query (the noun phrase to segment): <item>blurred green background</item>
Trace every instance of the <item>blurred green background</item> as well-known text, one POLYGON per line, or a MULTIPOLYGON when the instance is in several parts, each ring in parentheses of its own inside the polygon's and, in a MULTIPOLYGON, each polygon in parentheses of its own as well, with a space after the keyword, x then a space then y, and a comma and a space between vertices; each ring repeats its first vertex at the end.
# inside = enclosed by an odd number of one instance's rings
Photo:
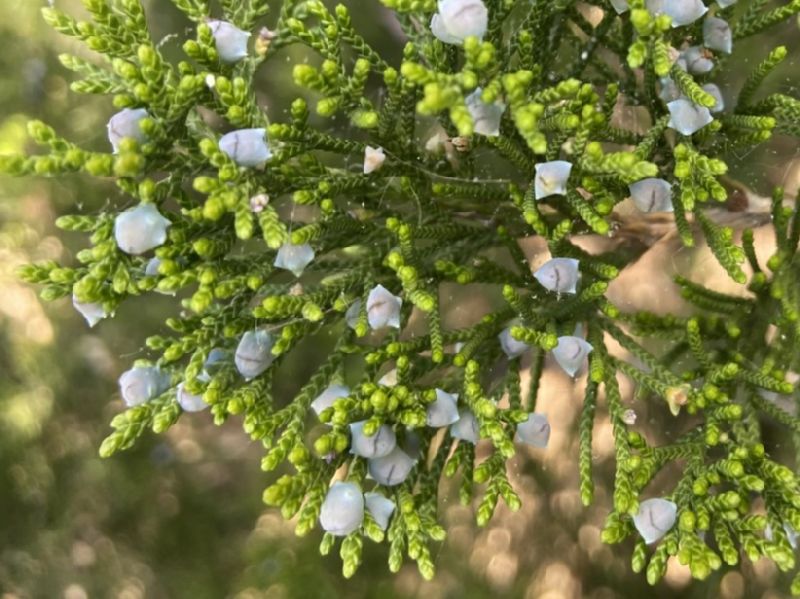
MULTIPOLYGON (((598 499, 595 507, 583 511, 577 493, 574 392, 564 378, 549 372, 550 398, 544 399, 557 428, 548 454, 524 453, 509 466, 526 505, 517 515, 502 510, 486 530, 476 530, 470 509, 458 506, 456 490, 442 485, 442 515, 450 534, 437 552, 438 576, 433 583, 423 583, 411 565, 394 577, 387 572, 385 547, 366 546, 366 563, 350 582, 341 578, 338 556, 318 557, 319 532, 297 540, 292 525, 261 504, 261 492, 270 479, 259 468, 261 453, 234 422, 215 428, 207 412, 184 418, 161 439, 149 434, 135 449, 105 461, 96 456, 110 418, 123 407, 116 391, 116 377, 143 353, 143 337, 158 331, 164 318, 177 309, 175 300, 158 295, 129 302, 115 317, 90 330, 66 300, 44 306, 33 289, 14 280, 13 269, 24 261, 50 259, 70 262, 86 240, 54 230, 57 215, 126 202, 113 185, 77 176, 56 180, 0 180, 0 598, 83 598, 90 597, 138 598, 443 597, 611 598, 616 597, 781 597, 788 584, 766 560, 691 586, 686 569, 671 563, 666 581, 652 590, 628 568, 630 547, 610 548, 601 545, 598 534, 610 499, 604 491, 612 471, 610 434, 600 423, 597 432, 598 499)), ((40 17, 37 0, 0 0, 0 153, 31 150, 25 131, 26 120, 37 117, 55 126, 58 132, 88 148, 106 148, 105 123, 114 110, 109 99, 74 95, 68 91, 72 75, 57 62, 59 52, 83 52, 76 44, 50 31, 40 17)), ((739 157, 743 174, 756 186, 778 183, 797 171, 796 148, 780 138, 759 153, 739 157)), ((351 0, 355 19, 370 41, 396 63, 401 45, 397 30, 377 1, 351 0)), ((146 1, 156 40, 177 32, 163 47, 175 56, 190 27, 167 0, 146 1)), ((266 70, 257 91, 274 118, 294 95, 287 68, 266 70)), ((783 91, 797 91, 798 24, 792 23, 776 33, 790 43, 794 56, 774 82, 783 91)), ((57 7, 83 15, 78 0, 57 0, 57 7)), ((295 366, 296 379, 305 379, 308 361, 300 357, 295 366)), ((756 62, 766 52, 758 42, 754 44, 756 62)), ((643 427, 654 422, 642 408, 643 427)))

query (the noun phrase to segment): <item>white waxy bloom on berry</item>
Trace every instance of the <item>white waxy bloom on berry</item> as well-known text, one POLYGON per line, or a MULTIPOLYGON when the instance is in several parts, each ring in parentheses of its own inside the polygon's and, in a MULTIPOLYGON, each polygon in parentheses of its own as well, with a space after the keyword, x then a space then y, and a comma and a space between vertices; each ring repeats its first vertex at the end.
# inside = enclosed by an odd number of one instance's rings
POLYGON ((386 327, 400 328, 400 311, 402 304, 402 299, 392 294, 385 288, 381 285, 377 285, 370 292, 367 299, 367 313, 369 326, 374 330, 377 330, 386 327))
POLYGON ((469 442, 476 445, 480 438, 480 426, 474 414, 471 410, 465 408, 459 411, 459 419, 450 426, 450 435, 454 438, 469 442))
POLYGON ((235 63, 248 56, 247 46, 249 38, 251 34, 240 29, 228 22, 219 20, 209 20, 208 25, 214 38, 217 52, 221 61, 230 64, 235 63))
POLYGON ((367 509, 380 528, 385 531, 388 527, 391 516, 396 508, 395 503, 391 500, 378 493, 372 492, 367 492, 364 496, 367 509))
POLYGON ((389 387, 395 387, 398 383, 398 372, 396 368, 393 368, 385 373, 378 381, 378 384, 389 387))
POLYGON ((674 502, 661 498, 651 498, 640 503, 638 512, 633 518, 634 525, 646 544, 654 543, 660 539, 672 528, 675 523, 677 515, 677 506, 674 502))
POLYGON ((312 247, 308 244, 294 245, 290 243, 285 243, 279 248, 274 262, 274 266, 290 271, 297 277, 301 276, 304 270, 314 259, 315 253, 312 247))
POLYGON ((141 121, 149 116, 147 110, 143 108, 134 109, 126 108, 113 115, 108 122, 107 126, 108 138, 113 148, 114 153, 118 153, 120 142, 126 138, 131 138, 141 143, 147 138, 141 128, 141 121))
POLYGON ((368 471, 371 477, 381 485, 392 486, 400 484, 406 479, 414 465, 414 461, 403 450, 396 446, 388 455, 380 458, 370 459, 368 462, 368 471))
POLYGON ((637 416, 636 412, 632 409, 628 409, 623 412, 622 419, 623 422, 628 425, 634 425, 637 420, 637 416))
POLYGON ((236 368, 245 379, 252 379, 264 372, 271 364, 275 357, 271 352, 274 342, 273 336, 264 330, 247 331, 242 337, 236 349, 234 360, 236 368))
POLYGON ((788 542, 792 548, 796 550, 798 546, 798 532, 788 523, 784 523, 783 528, 786 533, 788 542))
POLYGON ((659 98, 665 102, 669 102, 679 98, 682 96, 681 92, 677 85, 671 77, 662 77, 659 81, 660 85, 659 98))
POLYGON ((772 527, 770 523, 767 523, 767 524, 763 530, 764 539, 770 542, 773 542, 774 538, 774 532, 772 527))
POLYGON ((702 86, 702 89, 712 96, 716 103, 711 107, 708 108, 711 113, 715 113, 723 111, 725 107, 725 103, 720 88, 716 85, 712 83, 707 83, 702 86))
POLYGON ((212 348, 209 352, 204 363, 204 369, 203 374, 209 377, 218 373, 222 367, 229 359, 229 353, 225 350, 221 348, 212 348))
POLYGON ((364 497, 358 484, 338 481, 329 489, 320 511, 320 524, 325 531, 335 536, 345 536, 355 531, 361 526, 364 516, 364 497))
POLYGON ((348 308, 345 314, 345 319, 347 324, 350 328, 355 330, 358 323, 362 302, 360 299, 356 299, 348 308))
POLYGON ((339 384, 332 384, 325 389, 311 404, 311 407, 318 416, 326 409, 332 406, 337 399, 349 396, 351 390, 347 387, 339 384))
POLYGON ((521 355, 531 347, 523 342, 515 339, 511 336, 510 327, 506 327, 498 336, 499 341, 503 351, 509 359, 513 359, 521 355))
MULTIPOLYGON (((762 388, 757 388, 756 391, 761 397, 771 402, 776 402, 785 400, 789 400, 789 395, 779 393, 774 391, 770 391, 762 388)), ((792 371, 788 371, 785 376, 785 380, 790 383, 794 384, 800 381, 800 375, 796 372, 792 371)))
POLYGON ((402 447, 403 451, 414 461, 419 459, 421 452, 422 440, 419 434, 413 429, 406 427, 405 434, 404 443, 402 447))
POLYGON ((386 158, 383 148, 380 147, 374 148, 370 146, 366 146, 364 159, 363 170, 364 174, 369 174, 380 169, 384 163, 386 158))
POLYGON ((263 211, 265 207, 269 204, 270 199, 267 194, 258 194, 250 198, 249 203, 251 212, 255 213, 259 213, 263 211))
POLYGON ((478 87, 470 94, 465 99, 466 106, 473 120, 473 128, 475 133, 490 137, 498 136, 500 133, 500 124, 506 105, 500 102, 486 103, 481 100, 482 88, 478 87))
POLYGON ((655 15, 666 14, 672 18, 672 27, 684 26, 692 23, 703 16, 708 10, 701 0, 647 0, 646 4, 648 11, 655 15))
POLYGON ((138 255, 160 246, 166 241, 168 228, 172 223, 160 213, 154 204, 148 203, 140 204, 134 208, 118 214, 115 220, 114 234, 117 245, 123 251, 132 255, 138 255))
POLYGON ((160 395, 170 387, 170 378, 169 374, 154 366, 140 367, 136 366, 126 371, 119 377, 118 382, 122 399, 128 407, 132 407, 143 404, 160 395))
POLYGON ((691 135, 711 123, 713 119, 708 108, 697 105, 685 98, 681 98, 668 103, 667 106, 670 113, 669 127, 674 129, 683 135, 691 135))
POLYGON ((572 336, 562 336, 558 338, 558 344, 552 351, 553 357, 559 365, 570 377, 574 377, 583 367, 587 357, 593 349, 592 345, 580 337, 572 336))
POLYGON ((432 34, 443 42, 450 44, 461 44, 467 37, 474 36, 480 38, 484 36, 488 27, 488 10, 482 0, 439 0, 437 13, 433 15, 430 25, 432 34))
POLYGON ((567 182, 573 165, 570 162, 559 160, 535 164, 535 178, 534 183, 535 199, 539 200, 554 195, 562 195, 566 194, 567 188, 567 182))
POLYGON ((261 165, 270 158, 272 154, 266 139, 266 130, 262 128, 251 128, 232 131, 222 136, 219 141, 219 149, 240 166, 247 167, 256 167, 261 165))
POLYGON ((728 54, 732 53, 732 44, 733 40, 731 28, 726 20, 715 17, 709 17, 705 19, 703 26, 703 36, 704 44, 707 48, 728 54))
POLYGON ((579 262, 577 259, 567 258, 552 258, 533 273, 538 282, 547 289, 554 292, 575 294, 577 290, 577 285, 580 279, 579 262))
POLYGON ((518 424, 515 439, 537 448, 545 448, 547 447, 551 431, 551 427, 545 414, 531 413, 526 421, 518 424))
POLYGON ((639 210, 646 213, 657 212, 673 212, 672 195, 672 185, 667 181, 660 178, 646 178, 629 185, 629 189, 633 202, 639 210))
POLYGON ((351 437, 351 446, 350 453, 370 459, 383 457, 389 454, 396 446, 396 437, 394 431, 390 426, 385 424, 380 426, 375 434, 371 436, 366 435, 363 430, 366 421, 361 421, 350 424, 351 437))
POLYGON ((200 412, 210 407, 209 404, 204 401, 201 395, 196 395, 189 392, 184 388, 184 383, 180 383, 177 388, 176 398, 182 409, 186 412, 200 412))
POLYGON ((159 272, 159 268, 161 264, 161 260, 157 257, 152 257, 148 262, 145 267, 145 272, 144 270, 146 276, 158 276, 159 272))
MULTIPOLYGON (((148 262, 145 267, 145 275, 155 277, 160 276, 159 269, 162 262, 158 257, 152 257, 148 262)), ((153 290, 157 293, 164 295, 175 296, 177 292, 173 291, 163 291, 157 287, 153 290)))
POLYGON ((458 395, 448 393, 438 388, 435 389, 436 399, 427 406, 426 422, 428 426, 435 427, 443 427, 452 424, 458 420, 459 416, 457 405, 458 395))
POLYGON ((692 46, 685 49, 681 54, 678 60, 678 65, 684 70, 694 74, 705 74, 711 71, 714 67, 714 63, 707 50, 699 46, 692 46))
POLYGON ((617 14, 622 14, 629 10, 629 5, 627 0, 610 0, 610 2, 617 14))
POLYGON ((100 321, 108 316, 102 304, 101 303, 87 302, 80 302, 73 293, 72 299, 73 307, 84 317, 90 328, 95 326, 100 321))
MULTIPOLYGON (((783 522, 783 530, 786 534, 786 539, 789 543, 792 549, 797 549, 797 543, 798 535, 796 530, 787 522, 783 522)), ((767 523, 766 527, 764 527, 764 538, 771 543, 771 542, 775 540, 775 534, 773 531, 771 524, 767 523)))

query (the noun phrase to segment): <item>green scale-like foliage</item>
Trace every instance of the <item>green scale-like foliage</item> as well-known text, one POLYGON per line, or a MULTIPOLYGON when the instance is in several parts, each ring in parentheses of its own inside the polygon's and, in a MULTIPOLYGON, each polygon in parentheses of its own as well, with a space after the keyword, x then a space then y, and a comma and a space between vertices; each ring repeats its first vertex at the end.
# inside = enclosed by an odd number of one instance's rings
MULTIPOLYGON (((800 419, 773 396, 798 397, 786 375, 800 367, 800 211, 777 189, 771 207, 778 245, 762 270, 750 230, 739 248, 733 231, 715 218, 728 194, 720 179, 728 169, 719 152, 762 143, 774 133, 800 134, 800 100, 783 94, 759 95, 760 85, 786 56, 784 47, 768 50, 728 109, 692 135, 677 134, 655 85, 670 74, 679 92, 702 108, 715 104, 704 83, 726 77, 721 54, 705 49, 715 67, 701 79, 676 66, 675 53, 701 34, 700 23, 674 28, 668 15, 654 15, 638 0, 620 15, 606 2, 486 0, 489 17, 485 36, 445 45, 427 27, 438 7, 433 0, 384 0, 407 37, 400 64, 390 64, 355 30, 345 5, 331 10, 318 0, 285 0, 272 27, 254 35, 248 56, 233 63, 221 61, 209 18, 223 19, 253 33, 268 19, 266 0, 224 0, 215 16, 206 0, 172 0, 196 25, 196 37, 183 42, 184 60, 171 64, 150 36, 140 0, 83 0, 91 19, 80 22, 54 8, 43 9, 47 23, 98 53, 100 61, 64 55, 62 63, 77 74, 74 92, 110 95, 116 108, 143 108, 142 139, 124 139, 115 153, 86 151, 40 122, 30 123, 30 136, 47 151, 35 156, 0 156, 0 170, 10 174, 52 176, 74 172, 114 179, 124 195, 119 210, 135 202, 155 205, 170 221, 166 241, 146 256, 125 254, 114 241, 115 210, 59 218, 58 227, 89 234, 91 243, 68 268, 51 262, 23 267, 22 278, 42 286, 45 299, 71 296, 110 314, 131 295, 180 293, 182 310, 165 322, 171 333, 146 339, 152 361, 172 377, 168 391, 115 417, 101 455, 126 449, 149 430, 162 433, 183 416, 177 386, 202 398, 218 423, 240 414, 245 432, 265 447, 264 470, 287 470, 263 495, 305 534, 315 527, 331 481, 344 480, 388 496, 396 507, 385 532, 370 513, 340 544, 346 577, 361 564, 364 537, 388 544, 392 572, 409 556, 425 578, 434 576, 431 544, 445 538, 437 513, 439 479, 455 476, 463 503, 476 502, 478 524, 486 525, 500 500, 516 511, 521 505, 505 467, 517 448, 516 428, 534 411, 546 354, 578 327, 593 347, 579 428, 580 495, 586 506, 593 501, 592 434, 596 414, 608 412, 615 442, 616 477, 603 540, 614 544, 637 534, 632 520, 657 473, 675 461, 682 465, 680 477, 665 497, 677 505, 677 520, 652 549, 637 537, 632 566, 655 584, 664 574, 668 557, 676 555, 700 580, 725 564, 768 557, 783 571, 796 567, 788 531, 800 529, 800 476, 768 455, 759 433, 762 419, 775 420, 800 440, 800 419), (687 246, 704 239, 721 265, 749 294, 730 296, 678 277, 683 297, 698 309, 692 318, 624 312, 605 297, 609 282, 638 257, 636 250, 591 256, 574 241, 585 234, 618 235, 615 207, 629 195, 629 185, 654 176, 671 183, 676 235, 687 246), (381 487, 367 477, 368 460, 350 453, 350 424, 359 421, 368 435, 388 424, 404 447, 419 445, 413 469, 399 485, 381 487), (315 102, 315 118, 301 96, 287 114, 271 121, 256 99, 253 81, 259 70, 281 67, 286 46, 305 46, 320 57, 294 66, 293 79, 315 102), (658 447, 632 429, 620 396, 619 373, 633 380, 644 396, 670 410, 676 431, 671 444, 658 447), (552 293, 533 276, 518 239, 543 237, 552 256, 578 260, 581 277, 575 294, 552 293), (292 399, 277 395, 275 371, 303 339, 339 339, 292 399), (473 414, 485 450, 477 463, 474 445, 425 424, 437 388, 459 395, 458 405, 473 414), (441 292, 443 284, 470 285, 494 298, 494 308, 471 327, 447 329, 441 316, 458 303, 441 292), (258 168, 239 167, 217 144, 227 129, 263 128, 273 156, 258 168), (272 366, 249 381, 236 372, 232 357, 242 335, 259 328, 273 335, 272 366), (367 307, 369 292, 379 284, 403 300, 399 330, 372 334, 367 307), (563 192, 536 199, 535 167, 553 159, 573 165, 563 192), (312 401, 330 385, 351 378, 354 362, 361 378, 318 417, 330 427, 312 437, 312 401), (316 254, 299 281, 274 264, 277 250, 287 243, 310 245, 316 254), (482 102, 504 105, 497 135, 479 133, 466 98, 478 88, 482 102), (497 336, 508 327, 512 339, 528 345, 533 356, 530 389, 521 389, 519 359, 505 359, 497 336), (650 119, 643 135, 612 117, 617 103, 642 107, 650 119), (386 161, 367 175, 359 167, 369 148, 381 148, 386 161), (203 367, 215 347, 228 353, 210 374, 203 367), (633 357, 629 362, 611 355, 605 347, 612 339, 633 357), (434 123, 442 133, 428 145, 418 135, 434 123), (588 4, 600 10, 600 22, 588 21, 588 4), (499 360, 507 362, 504 376, 490 374, 499 360), (681 413, 693 415, 690 429, 677 419, 681 413), (145 270, 152 255, 160 259, 156 271, 145 270), (396 367, 396 382, 379 378, 396 367), (495 177, 478 163, 498 166, 495 177), (647 338, 662 340, 655 354, 647 338)), ((709 4, 710 14, 729 20, 735 41, 760 33, 800 12, 797 0, 771 8, 741 0, 731 9, 709 4)), ((649 216, 625 220, 629 235, 646 234, 649 216)), ((320 551, 331 552, 337 538, 326 532, 320 551)))

